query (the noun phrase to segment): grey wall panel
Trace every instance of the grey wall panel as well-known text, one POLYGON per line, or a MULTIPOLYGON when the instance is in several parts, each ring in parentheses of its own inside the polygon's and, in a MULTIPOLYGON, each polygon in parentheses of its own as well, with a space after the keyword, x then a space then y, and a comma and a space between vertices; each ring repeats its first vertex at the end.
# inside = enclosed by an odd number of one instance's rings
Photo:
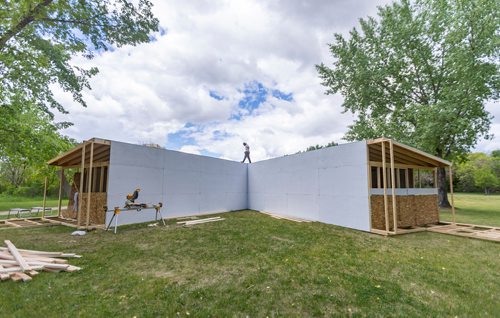
MULTIPOLYGON (((126 194, 130 193, 137 187, 141 188, 139 201, 149 203, 163 202, 162 216, 167 217, 193 215, 243 209, 247 208, 247 168, 245 164, 224 160, 172 151, 116 142, 112 142, 109 173, 108 194, 108 207, 118 206, 123 207, 126 194)), ((144 210, 140 212, 131 211, 123 212, 119 217, 119 224, 125 224, 152 221, 155 216, 154 210, 144 210)), ((106 223, 111 219, 113 213, 108 213, 106 223)))
POLYGON ((249 165, 248 171, 249 193, 249 207, 253 209, 288 216, 293 216, 368 231, 370 231, 368 193, 368 188, 366 141, 338 146, 259 162, 249 165))

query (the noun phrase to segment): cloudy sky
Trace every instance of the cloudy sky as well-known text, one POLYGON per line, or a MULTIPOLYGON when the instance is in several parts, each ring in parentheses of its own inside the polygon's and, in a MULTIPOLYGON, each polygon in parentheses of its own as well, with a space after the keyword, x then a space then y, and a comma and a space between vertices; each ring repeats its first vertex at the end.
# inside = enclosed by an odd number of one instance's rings
MULTIPOLYGON (((322 62, 332 63, 327 44, 332 42, 334 33, 346 33, 357 24, 358 18, 376 14, 376 6, 390 2, 385 0, 318 0, 222 1, 216 0, 202 1, 153 0, 155 14, 160 19, 161 30, 152 42, 135 47, 126 47, 99 55, 91 61, 75 60, 76 65, 97 66, 101 72, 91 80, 92 90, 85 92, 88 109, 75 104, 70 97, 56 89, 56 96, 71 113, 67 116, 58 115, 58 119, 71 121, 75 125, 63 132, 78 140, 96 137, 135 143, 156 143, 170 149, 236 160, 242 160, 242 142, 247 141, 251 147, 253 160, 258 160, 294 153, 315 144, 325 144, 331 141, 342 142, 342 138, 353 118, 351 114, 342 114, 342 96, 325 95, 314 66, 322 62)), ((491 131, 498 136, 492 141, 481 141, 476 149, 482 151, 500 149, 500 120, 495 118, 491 131)), ((494 105, 488 105, 488 109, 500 119, 500 111, 494 105)))

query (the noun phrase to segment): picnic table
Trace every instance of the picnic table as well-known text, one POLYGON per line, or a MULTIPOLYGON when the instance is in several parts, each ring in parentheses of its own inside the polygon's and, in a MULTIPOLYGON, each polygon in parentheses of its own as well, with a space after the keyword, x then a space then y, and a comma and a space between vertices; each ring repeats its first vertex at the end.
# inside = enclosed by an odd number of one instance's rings
POLYGON ((50 207, 44 207, 46 208, 40 207, 32 207, 31 210, 31 212, 36 212, 38 217, 39 212, 47 211, 52 212, 52 208, 50 207))
POLYGON ((10 218, 10 214, 13 213, 17 214, 18 219, 20 217, 20 213, 27 212, 29 212, 31 215, 31 209, 21 208, 11 208, 10 210, 9 208, 8 218, 10 218))

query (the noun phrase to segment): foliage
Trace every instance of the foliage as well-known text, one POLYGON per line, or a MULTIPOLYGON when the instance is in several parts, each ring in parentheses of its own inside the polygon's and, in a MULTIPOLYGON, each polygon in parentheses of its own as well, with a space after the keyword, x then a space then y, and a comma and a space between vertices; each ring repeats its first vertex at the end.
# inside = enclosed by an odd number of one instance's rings
MULTIPOLYGON (((335 34, 335 41, 329 47, 335 61, 331 69, 323 64, 317 66, 320 77, 327 88, 327 94, 339 93, 344 96, 343 108, 355 114, 357 118, 345 136, 346 140, 362 140, 384 136, 411 145, 447 160, 461 159, 477 142, 482 137, 488 139, 491 117, 483 105, 489 100, 498 100, 500 83, 498 56, 500 52, 498 27, 500 20, 497 0, 448 1, 434 0, 402 0, 378 9, 378 18, 360 19, 360 29, 351 29, 348 40, 340 34, 335 34)), ((438 168, 439 200, 441 206, 448 206, 445 169, 438 168)))
POLYGON ((108 50, 125 45, 134 45, 150 41, 149 32, 158 30, 158 21, 151 12, 152 4, 147 0, 132 1, 124 0, 92 0, 88 1, 72 0, 37 0, 21 0, 0 2, 0 82, 0 106, 11 105, 15 99, 35 105, 50 115, 53 107, 64 113, 66 109, 54 98, 50 84, 58 84, 63 90, 72 94, 74 100, 85 106, 82 94, 83 88, 90 88, 88 79, 99 71, 95 68, 85 69, 71 64, 71 57, 80 56, 89 59, 94 57, 95 52, 108 50))
POLYGON ((325 145, 321 145, 317 144, 318 145, 309 146, 306 150, 302 151, 298 151, 297 153, 307 152, 330 147, 338 146, 338 143, 337 143, 333 141, 331 142, 330 142, 325 145))
POLYGON ((457 183, 457 191, 474 192, 484 191, 485 195, 493 191, 500 191, 500 158, 481 153, 472 153, 467 156, 467 160, 459 164, 455 172, 457 183))
POLYGON ((484 107, 485 100, 498 99, 500 85, 498 57, 500 53, 498 43, 498 31, 499 19, 497 2, 493 0, 454 1, 426 0, 404 1, 379 8, 379 19, 369 18, 360 20, 361 30, 354 28, 347 40, 340 34, 335 34, 335 42, 329 46, 335 61, 332 69, 322 64, 317 67, 328 94, 341 93, 345 98, 343 106, 346 110, 357 114, 358 118, 347 133, 346 140, 358 140, 386 136, 414 146, 446 159, 451 159, 464 155, 483 136, 488 137, 491 117, 484 107))

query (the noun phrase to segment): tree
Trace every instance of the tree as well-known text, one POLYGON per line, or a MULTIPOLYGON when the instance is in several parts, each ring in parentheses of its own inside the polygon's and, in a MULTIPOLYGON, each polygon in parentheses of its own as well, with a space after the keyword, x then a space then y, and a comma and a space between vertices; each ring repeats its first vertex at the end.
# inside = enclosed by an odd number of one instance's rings
POLYGON ((0 184, 8 185, 8 188, 16 189, 30 181, 42 185, 43 176, 33 177, 42 174, 46 176, 53 175, 54 168, 46 166, 46 161, 54 157, 59 153, 69 149, 75 145, 75 141, 61 135, 58 131, 62 126, 58 124, 52 123, 49 115, 33 105, 25 104, 21 105, 15 102, 11 105, 0 108, 0 126, 5 127, 0 132, 0 155, 0 184))
POLYGON ((311 151, 320 149, 325 148, 336 146, 338 145, 337 143, 332 141, 325 145, 320 145, 318 144, 313 146, 309 146, 305 151, 311 151))
MULTIPOLYGON (((55 99, 51 89, 51 85, 57 85, 67 92, 71 93, 75 101, 86 107, 82 92, 85 88, 90 89, 89 78, 98 72, 97 68, 84 69, 72 64, 71 59, 77 55, 91 60, 97 52, 105 51, 125 45, 134 45, 150 41, 150 32, 158 30, 158 21, 151 12, 152 4, 147 0, 130 1, 126 0, 18 0, 0 2, 0 115, 8 115, 9 120, 6 125, 0 125, 0 135, 8 135, 12 133, 12 128, 21 123, 13 120, 21 118, 27 113, 40 114, 39 120, 45 120, 44 124, 59 128, 69 125, 69 123, 52 124, 54 109, 66 114, 65 108, 55 99)), ((16 137, 22 143, 6 145, 9 140, 2 139, 0 146, 0 156, 4 157, 10 153, 4 151, 7 147, 21 149, 20 144, 27 144, 31 140, 23 140, 21 135, 16 137)))
POLYGON ((484 191, 485 194, 488 194, 492 191, 500 188, 500 158, 499 158, 482 153, 472 153, 467 155, 466 160, 460 163, 455 170, 456 174, 457 190, 468 192, 475 192, 484 191))
MULTIPOLYGON (((345 136, 346 140, 358 140, 375 138, 383 136, 396 139, 448 160, 459 160, 483 137, 487 138, 492 118, 483 105, 489 100, 498 100, 500 83, 498 58, 499 54, 498 37, 499 16, 497 2, 493 0, 448 1, 432 0, 401 1, 378 9, 378 18, 360 19, 360 30, 353 28, 348 39, 336 33, 334 43, 329 46, 335 61, 331 69, 323 64, 316 66, 328 94, 340 93, 344 96, 343 108, 355 114, 357 118, 345 136)), ((448 206, 445 170, 440 168, 438 174, 440 206, 448 206)))

